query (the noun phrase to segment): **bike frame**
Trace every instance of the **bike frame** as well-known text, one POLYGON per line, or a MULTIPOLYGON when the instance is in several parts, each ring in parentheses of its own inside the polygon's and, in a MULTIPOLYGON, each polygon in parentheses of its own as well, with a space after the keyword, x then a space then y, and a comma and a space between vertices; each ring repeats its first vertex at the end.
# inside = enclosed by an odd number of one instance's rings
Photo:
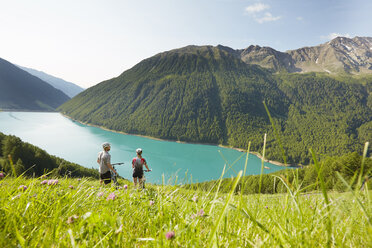
POLYGON ((146 181, 145 172, 150 172, 153 170, 147 170, 149 171, 145 170, 144 171, 143 176, 141 181, 142 187, 144 190, 145 188, 145 183, 146 181))
MULTIPOLYGON (((117 188, 119 185, 118 180, 117 182, 117 178, 118 174, 115 173, 111 170, 110 169, 111 175, 111 179, 114 183, 117 188)), ((115 164, 111 164, 114 170, 116 171, 115 165, 121 165, 125 163, 113 163, 115 164)))

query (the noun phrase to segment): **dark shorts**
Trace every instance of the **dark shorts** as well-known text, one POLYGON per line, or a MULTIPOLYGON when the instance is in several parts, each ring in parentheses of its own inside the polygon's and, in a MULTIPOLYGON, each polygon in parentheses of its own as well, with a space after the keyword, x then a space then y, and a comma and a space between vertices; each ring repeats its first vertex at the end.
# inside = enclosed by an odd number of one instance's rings
POLYGON ((104 181, 105 184, 109 184, 111 181, 111 172, 109 171, 103 174, 100 174, 100 179, 104 181))
POLYGON ((134 171, 133 172, 133 178, 137 178, 142 179, 143 175, 143 170, 136 170, 134 171))

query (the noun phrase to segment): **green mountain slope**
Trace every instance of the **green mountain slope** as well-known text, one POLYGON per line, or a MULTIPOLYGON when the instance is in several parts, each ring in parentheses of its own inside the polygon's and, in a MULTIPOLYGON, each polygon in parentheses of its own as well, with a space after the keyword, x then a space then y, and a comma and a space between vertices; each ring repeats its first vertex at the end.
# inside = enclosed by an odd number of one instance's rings
MULTIPOLYGON (((263 107, 262 102, 267 95, 274 95, 281 99, 280 92, 270 74, 260 69, 256 66, 249 66, 224 51, 211 47, 187 47, 183 49, 160 54, 145 60, 116 78, 101 83, 83 92, 59 108, 65 114, 82 121, 104 126, 111 129, 137 134, 144 134, 160 138, 195 142, 218 143, 227 143, 229 139, 248 140, 249 134, 254 132, 241 123, 249 121, 258 128, 267 126, 269 122, 263 107), (247 131, 242 138, 242 128, 247 131), (239 129, 233 128, 238 125, 239 129)), ((270 106, 285 113, 286 104, 281 101, 270 106)))
POLYGON ((0 58, 0 109, 15 110, 49 111, 53 111, 63 103, 70 99, 70 98, 61 91, 56 89, 47 83, 23 70, 5 60, 0 58))
POLYGON ((269 158, 283 161, 281 153, 263 104, 264 100, 279 129, 290 162, 308 163, 307 152, 310 147, 317 151, 333 155, 349 151, 350 147, 361 149, 359 133, 368 133, 372 117, 371 104, 367 105, 369 95, 366 83, 363 84, 355 79, 353 83, 348 83, 328 77, 314 74, 296 75, 274 75, 269 71, 256 65, 248 65, 229 50, 221 46, 216 47, 206 46, 201 47, 189 46, 156 55, 141 62, 118 77, 103 82, 86 90, 61 106, 58 110, 75 119, 119 131, 181 141, 221 144, 245 148, 251 140, 253 150, 259 151, 262 147, 264 133, 268 133, 267 154, 269 158), (323 149, 319 144, 330 148, 323 149))
MULTIPOLYGON (((368 77, 363 80, 359 80, 351 78, 340 78, 337 80, 324 75, 316 75, 315 73, 308 74, 294 74, 277 76, 279 88, 283 91, 291 103, 288 113, 288 117, 282 127, 283 141, 289 161, 301 161, 309 164, 311 156, 309 152, 309 148, 313 148, 317 153, 325 155, 339 155, 354 151, 361 152, 365 142, 372 140, 372 97, 371 93, 372 85, 372 77, 368 77)), ((273 157, 279 157, 279 151, 276 150, 277 155, 273 157)))

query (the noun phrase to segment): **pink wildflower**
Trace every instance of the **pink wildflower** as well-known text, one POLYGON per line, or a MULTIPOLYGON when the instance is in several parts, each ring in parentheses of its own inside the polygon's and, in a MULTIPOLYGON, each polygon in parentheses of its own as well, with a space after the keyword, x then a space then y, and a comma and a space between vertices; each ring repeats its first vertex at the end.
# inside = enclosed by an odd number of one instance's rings
POLYGON ((97 195, 98 197, 102 197, 104 194, 104 192, 99 192, 97 195))
POLYGON ((127 189, 128 187, 128 185, 124 185, 124 189, 127 189))
POLYGON ((27 190, 27 186, 23 185, 21 185, 17 188, 22 191, 23 191, 27 190))
POLYGON ((191 199, 195 202, 199 201, 198 200, 198 197, 196 196, 195 196, 191 199))
POLYGON ((169 240, 174 238, 175 236, 175 232, 174 231, 170 231, 166 233, 166 239, 168 239, 169 240))
POLYGON ((57 185, 59 183, 58 179, 57 179, 53 180, 52 186, 53 185, 57 185))
POLYGON ((5 177, 4 173, 0 172, 0 177, 1 179, 5 177))
POLYGON ((199 213, 198 211, 198 216, 203 217, 205 213, 203 209, 200 209, 199 213))
POLYGON ((114 200, 118 197, 114 194, 116 193, 110 193, 110 194, 107 198, 106 200, 114 200))
POLYGON ((43 185, 48 183, 48 180, 44 180, 40 183, 43 185))
POLYGON ((152 200, 150 200, 149 205, 152 206, 156 203, 152 200))
POLYGON ((74 189, 74 186, 73 185, 69 185, 70 190, 71 189, 74 189))

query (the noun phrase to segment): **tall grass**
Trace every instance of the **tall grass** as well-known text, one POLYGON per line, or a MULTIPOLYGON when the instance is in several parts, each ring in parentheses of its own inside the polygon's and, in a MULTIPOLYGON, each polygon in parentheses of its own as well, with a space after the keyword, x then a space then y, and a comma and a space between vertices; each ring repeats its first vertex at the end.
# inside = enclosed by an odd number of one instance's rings
POLYGON ((134 189, 131 183, 120 181, 121 185, 128 184, 128 188, 100 187, 98 180, 61 178, 56 185, 41 184, 44 178, 6 178, 0 181, 0 247, 156 247, 325 247, 329 246, 340 247, 371 247, 372 237, 370 191, 339 193, 327 193, 327 199, 321 194, 300 194, 292 193, 277 195, 261 195, 257 201, 259 195, 234 195, 233 193, 242 172, 232 181, 230 194, 221 194, 216 185, 207 193, 198 189, 188 190, 179 185, 147 185, 147 189, 143 191, 134 189), (20 185, 25 185, 27 189, 19 189, 20 185))

